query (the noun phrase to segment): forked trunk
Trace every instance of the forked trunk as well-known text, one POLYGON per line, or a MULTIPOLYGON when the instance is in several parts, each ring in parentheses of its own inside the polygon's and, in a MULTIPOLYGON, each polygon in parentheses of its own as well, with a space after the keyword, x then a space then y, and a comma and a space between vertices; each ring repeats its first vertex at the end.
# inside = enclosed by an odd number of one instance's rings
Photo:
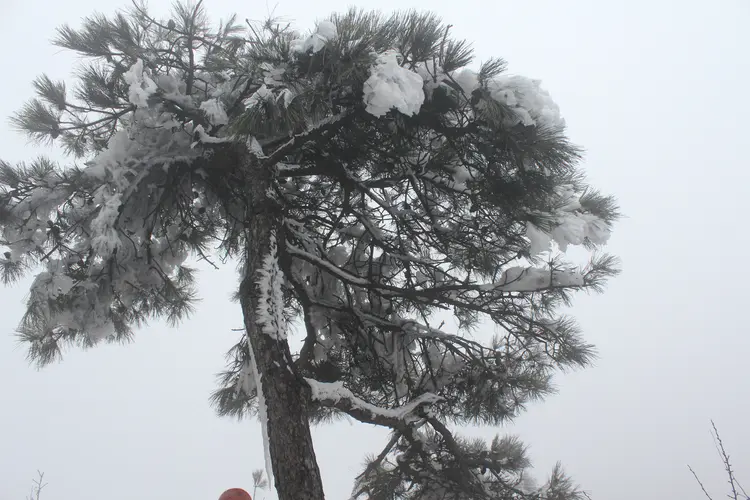
POLYGON ((275 485, 279 500, 324 500, 324 494, 303 397, 303 386, 288 367, 292 359, 287 341, 264 334, 258 322, 258 307, 260 291, 258 281, 264 258, 269 252, 272 233, 279 223, 279 216, 271 207, 265 195, 271 182, 271 172, 254 172, 249 192, 252 207, 248 212, 245 272, 240 288, 240 298, 246 331, 260 377, 267 415, 267 433, 275 485))

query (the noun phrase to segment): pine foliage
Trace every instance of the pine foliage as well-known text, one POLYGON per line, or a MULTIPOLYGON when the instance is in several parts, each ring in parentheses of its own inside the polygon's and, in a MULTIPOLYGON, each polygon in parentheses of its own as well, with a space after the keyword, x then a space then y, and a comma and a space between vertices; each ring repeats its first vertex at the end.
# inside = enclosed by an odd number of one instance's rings
MULTIPOLYGON (((506 62, 493 58, 471 71, 472 50, 435 15, 411 11, 387 16, 355 10, 331 16, 305 35, 278 21, 240 24, 234 17, 213 28, 202 4, 176 4, 169 19, 155 20, 141 3, 111 17, 96 15, 60 29, 54 43, 84 57, 72 85, 41 76, 32 83, 36 94, 11 120, 33 140, 61 145, 74 162, 63 167, 43 158, 17 165, 0 162, 0 246, 0 276, 6 285, 36 271, 19 332, 32 360, 43 365, 59 358, 65 345, 88 347, 100 341, 127 341, 140 324, 158 317, 175 323, 189 315, 199 297, 189 257, 220 263, 243 255, 248 210, 262 202, 247 195, 259 169, 271 170, 274 182, 268 195, 279 215, 277 254, 282 314, 305 325, 304 345, 289 364, 309 386, 311 420, 326 420, 344 415, 393 429, 393 439, 357 479, 354 496, 375 499, 465 498, 575 500, 584 496, 558 467, 542 487, 531 486, 525 449, 515 438, 497 438, 491 444, 454 437, 445 423, 500 424, 516 416, 528 402, 549 395, 554 371, 588 365, 595 353, 572 319, 559 314, 577 291, 601 291, 607 279, 617 273, 617 259, 599 252, 619 214, 615 200, 589 187, 579 167, 582 152, 567 140, 559 110, 536 80, 506 75, 506 62), (563 253, 570 244, 591 249, 591 262, 581 269, 570 264, 563 253), (489 320, 500 334, 489 341, 474 333, 489 320), (445 327, 434 318, 439 311, 456 317, 459 328, 445 327)), ((221 414, 240 416, 253 412, 256 388, 250 372, 248 339, 244 335, 228 354, 229 364, 212 399, 221 414)))

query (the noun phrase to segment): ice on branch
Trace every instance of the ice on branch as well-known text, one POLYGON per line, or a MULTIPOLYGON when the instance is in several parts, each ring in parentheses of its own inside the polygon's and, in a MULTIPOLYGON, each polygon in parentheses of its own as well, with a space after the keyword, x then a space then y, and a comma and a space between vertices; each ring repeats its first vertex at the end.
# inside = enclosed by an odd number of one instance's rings
POLYGON ((258 283, 260 295, 259 295, 257 312, 258 322, 261 327, 262 332, 278 340, 284 340, 286 336, 286 321, 283 314, 284 306, 284 301, 282 285, 284 277, 278 263, 278 255, 276 239, 272 234, 268 254, 264 257, 263 266, 258 272, 259 276, 258 283))
POLYGON ((155 82, 144 73, 142 60, 138 59, 128 71, 124 73, 123 77, 125 81, 129 86, 129 101, 134 105, 138 107, 148 107, 148 99, 158 88, 155 82))
POLYGON ((261 426, 264 450, 264 455, 267 478, 273 484, 273 476, 268 427, 269 422, 267 408, 262 388, 262 382, 261 375, 258 369, 253 349, 250 345, 248 348, 249 360, 249 369, 253 378, 252 385, 256 390, 257 398, 258 418, 261 426))
POLYGON ((209 120, 212 125, 224 125, 228 123, 228 117, 223 105, 219 99, 214 98, 201 102, 200 109, 205 112, 209 120))
POLYGON ((247 109, 251 109, 255 107, 259 104, 266 101, 273 99, 273 94, 269 88, 264 84, 248 98, 243 101, 243 103, 247 109))
POLYGON ((235 390, 235 396, 242 394, 250 396, 257 388, 256 383, 255 369, 252 365, 252 362, 247 361, 238 372, 234 390, 235 390))
POLYGON ((329 40, 336 38, 338 34, 335 24, 329 21, 321 21, 318 24, 315 32, 306 38, 293 40, 291 44, 291 48, 292 52, 303 53, 310 51, 317 53, 324 47, 329 40))
POLYGON ((291 90, 287 88, 281 89, 281 91, 277 100, 283 101, 285 108, 288 108, 292 101, 295 97, 295 93, 291 90))
POLYGON ((366 105, 366 111, 380 118, 394 108, 405 115, 413 115, 419 112, 425 98, 423 78, 418 74, 399 65, 398 59, 400 54, 394 50, 389 50, 377 56, 376 62, 371 68, 371 75, 364 84, 364 93, 363 100, 366 105))
MULTIPOLYGON (((201 143, 222 143, 231 142, 233 138, 223 137, 215 137, 208 134, 205 130, 202 125, 198 125, 193 132, 194 136, 197 136, 201 143)), ((193 142, 193 146, 197 145, 193 142)))

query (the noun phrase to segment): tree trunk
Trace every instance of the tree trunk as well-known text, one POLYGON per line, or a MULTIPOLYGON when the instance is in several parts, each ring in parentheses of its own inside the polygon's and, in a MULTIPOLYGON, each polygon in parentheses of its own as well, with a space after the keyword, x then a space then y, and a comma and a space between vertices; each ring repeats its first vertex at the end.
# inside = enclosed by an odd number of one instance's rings
POLYGON ((271 172, 259 172, 257 166, 253 170, 253 178, 249 185, 250 205, 246 222, 245 272, 240 287, 240 298, 246 331, 260 377, 267 414, 267 430, 274 480, 279 500, 324 500, 324 494, 319 470, 313 446, 303 393, 302 383, 289 368, 292 360, 287 340, 278 340, 262 332, 258 322, 258 303, 259 299, 258 272, 262 267, 264 258, 269 252, 272 231, 280 227, 280 215, 266 195, 268 188, 271 184, 271 172))

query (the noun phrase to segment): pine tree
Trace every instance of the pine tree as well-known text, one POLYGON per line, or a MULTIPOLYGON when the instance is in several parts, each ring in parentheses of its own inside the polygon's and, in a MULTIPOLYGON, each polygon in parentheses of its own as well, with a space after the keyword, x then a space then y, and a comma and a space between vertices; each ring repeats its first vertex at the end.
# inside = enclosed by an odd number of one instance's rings
POLYGON ((198 294, 188 259, 200 258, 216 265, 232 260, 241 263, 238 293, 246 330, 229 353, 229 364, 212 399, 220 414, 260 416, 280 500, 323 499, 323 492, 310 434, 310 423, 343 416, 392 429, 391 440, 356 479, 353 499, 579 499, 585 496, 557 466, 544 486, 533 485, 524 446, 515 438, 495 438, 490 444, 454 436, 448 424, 477 423, 498 425, 515 417, 529 401, 548 395, 555 370, 587 365, 594 354, 573 320, 559 313, 577 291, 598 291, 617 271, 616 258, 594 252, 584 268, 574 267, 563 253, 570 244, 595 250, 606 242, 619 211, 614 200, 590 188, 579 167, 581 151, 567 141, 559 109, 536 80, 506 74, 504 60, 492 59, 471 70, 472 50, 432 13, 407 12, 386 16, 354 10, 322 20, 307 36, 274 21, 240 24, 234 16, 214 29, 201 3, 176 5, 169 20, 156 20, 141 3, 111 17, 96 15, 85 19, 80 28, 61 27, 54 43, 84 57, 73 87, 41 75, 33 84, 37 95, 18 112, 12 122, 33 139, 60 144, 72 159, 65 167, 42 157, 16 166, 0 162, 0 244, 8 248, 0 259, 0 275, 6 284, 36 271, 18 333, 32 360, 43 365, 59 358, 66 345, 89 347, 101 341, 129 341, 138 325, 158 317, 174 324, 188 315, 198 294), (286 325, 295 319, 305 325, 301 351, 290 352, 286 325), (483 341, 466 334, 490 319, 501 333, 483 341), (458 329, 436 324, 439 311, 454 315, 458 329))

